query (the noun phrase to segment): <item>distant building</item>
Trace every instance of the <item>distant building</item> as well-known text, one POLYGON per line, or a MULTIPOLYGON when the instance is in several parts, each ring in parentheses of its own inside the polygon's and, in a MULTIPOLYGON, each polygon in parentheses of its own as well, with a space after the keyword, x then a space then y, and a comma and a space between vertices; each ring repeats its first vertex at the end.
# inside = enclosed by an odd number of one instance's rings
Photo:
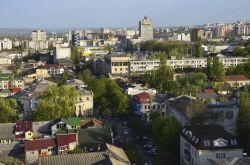
POLYGON ((139 22, 139 35, 143 42, 144 41, 151 40, 154 38, 153 34, 154 36, 153 27, 153 21, 149 19, 149 18, 145 16, 144 19, 139 22))
POLYGON ((183 33, 177 34, 179 33, 174 33, 172 37, 168 38, 170 39, 168 40, 175 41, 190 42, 191 40, 191 36, 188 32, 188 34, 183 33))
POLYGON ((80 32, 76 31, 73 31, 72 34, 71 41, 73 46, 78 47, 80 46, 80 34, 81 36, 80 32))
POLYGON ((48 41, 46 39, 46 32, 45 32, 41 30, 35 30, 37 31, 33 31, 31 35, 32 40, 30 41, 29 42, 29 46, 30 48, 35 50, 38 51, 45 50, 43 49, 48 49, 48 41))
POLYGON ((129 65, 130 57, 126 56, 112 55, 109 55, 105 56, 102 66, 102 70, 103 74, 108 75, 118 75, 116 76, 128 75, 129 71, 129 65))
POLYGON ((223 159, 230 159, 236 157, 242 158, 243 150, 244 149, 236 138, 236 137, 217 126, 207 126, 202 125, 198 126, 184 127, 181 132, 180 137, 180 165, 211 165, 210 159, 216 159, 214 160, 223 159))
POLYGON ((12 48, 12 40, 8 39, 9 38, 5 38, 1 40, 0 41, 0 51, 7 50, 13 49, 12 48))
POLYGON ((192 29, 191 36, 191 41, 195 42, 196 41, 200 39, 204 39, 205 37, 205 31, 202 29, 192 29))
POLYGON ((54 62, 56 62, 60 59, 70 59, 71 57, 71 48, 66 45, 57 44, 56 47, 54 59, 54 62))
POLYGON ((33 31, 31 35, 33 41, 45 41, 46 39, 46 32, 45 32, 41 30, 35 30, 37 31, 33 31))

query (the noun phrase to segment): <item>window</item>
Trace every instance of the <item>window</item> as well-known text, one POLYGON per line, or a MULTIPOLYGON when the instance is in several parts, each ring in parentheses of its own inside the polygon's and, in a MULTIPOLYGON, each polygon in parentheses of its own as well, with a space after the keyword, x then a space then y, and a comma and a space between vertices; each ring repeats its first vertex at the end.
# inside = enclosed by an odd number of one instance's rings
POLYGON ((233 119, 233 111, 226 111, 226 118, 229 119, 233 119))
POLYGON ((89 101, 89 97, 86 97, 86 100, 89 101))
POLYGON ((226 156, 225 153, 216 153, 216 158, 219 159, 225 159, 226 156))

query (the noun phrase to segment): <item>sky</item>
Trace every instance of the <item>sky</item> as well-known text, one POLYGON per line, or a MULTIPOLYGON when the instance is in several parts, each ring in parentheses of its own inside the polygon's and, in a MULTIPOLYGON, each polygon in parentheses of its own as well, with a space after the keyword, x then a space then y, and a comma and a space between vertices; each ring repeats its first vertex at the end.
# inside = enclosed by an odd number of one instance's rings
POLYGON ((249 19, 250 15, 250 0, 0 0, 0 27, 3 28, 80 28, 114 27, 137 27, 139 20, 146 16, 153 20, 155 26, 172 26, 195 25, 200 25, 209 22, 213 23, 218 22, 234 22, 238 20, 249 19))

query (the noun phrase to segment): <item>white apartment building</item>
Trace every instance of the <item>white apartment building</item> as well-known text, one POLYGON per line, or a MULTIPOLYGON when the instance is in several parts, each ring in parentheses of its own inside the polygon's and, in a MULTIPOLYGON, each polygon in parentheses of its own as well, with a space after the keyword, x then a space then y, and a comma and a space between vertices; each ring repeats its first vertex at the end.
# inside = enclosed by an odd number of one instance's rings
POLYGON ((131 60, 130 62, 129 73, 132 74, 143 74, 147 72, 148 71, 155 70, 159 68, 161 64, 160 60, 131 60))
POLYGON ((242 158, 243 151, 243 147, 239 143, 235 136, 227 132, 221 128, 216 126, 209 126, 202 125, 198 126, 184 127, 181 132, 180 137, 180 165, 212 165, 211 161, 215 160, 230 159, 237 157, 242 158))
POLYGON ((149 18, 145 16, 144 19, 139 22, 139 35, 142 40, 143 41, 152 40, 153 38, 153 21, 149 19, 149 18))
MULTIPOLYGON (((185 58, 187 59, 175 60, 167 60, 167 65, 168 65, 176 69, 177 68, 203 68, 207 67, 207 58, 185 58)), ((239 57, 221 57, 220 60, 221 63, 223 63, 224 67, 227 68, 231 66, 236 66, 245 62, 246 62, 247 58, 239 57)))
POLYGON ((41 30, 35 30, 37 31, 33 31, 31 35, 32 40, 35 41, 45 41, 46 39, 46 32, 45 32, 41 30))
POLYGON ((12 40, 8 39, 9 38, 5 38, 1 40, 0 41, 0 51, 7 50, 13 49, 12 48, 12 40))
MULTIPOLYGON (((104 58, 104 62, 102 64, 102 70, 103 74, 109 75, 120 74, 131 74, 129 75, 143 74, 147 72, 148 71, 155 70, 159 68, 161 64, 160 60, 135 60, 131 57, 122 55, 120 56, 116 55, 114 56, 108 55, 104 58)), ((187 58, 183 59, 171 59, 166 61, 166 64, 171 67, 175 69, 194 68, 206 68, 207 66, 207 58, 187 58)), ((248 58, 238 57, 230 57, 220 56, 220 62, 223 63, 224 67, 227 68, 232 66, 236 66, 243 63, 247 61, 248 58)))
POLYGON ((56 60, 61 59, 69 58, 68 59, 71 57, 71 48, 69 47, 64 46, 60 44, 58 44, 57 43, 56 48, 54 59, 56 63, 56 60))
POLYGON ((190 42, 191 40, 191 36, 188 32, 188 34, 183 33, 179 34, 178 33, 174 33, 172 37, 169 38, 169 40, 173 41, 177 41, 190 42))
POLYGON ((46 39, 46 32, 45 32, 41 30, 35 30, 37 31, 33 31, 31 35, 31 39, 33 40, 29 41, 28 46, 29 44, 29 48, 39 51, 44 49, 48 49, 48 41, 46 39))

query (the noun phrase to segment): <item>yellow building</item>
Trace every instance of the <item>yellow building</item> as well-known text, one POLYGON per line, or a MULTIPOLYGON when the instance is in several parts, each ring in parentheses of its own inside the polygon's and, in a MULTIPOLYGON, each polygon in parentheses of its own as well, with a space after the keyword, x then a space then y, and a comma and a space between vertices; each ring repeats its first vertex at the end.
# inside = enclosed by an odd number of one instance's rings
POLYGON ((36 70, 36 78, 45 78, 49 77, 48 70, 47 69, 39 68, 37 69, 36 70))

